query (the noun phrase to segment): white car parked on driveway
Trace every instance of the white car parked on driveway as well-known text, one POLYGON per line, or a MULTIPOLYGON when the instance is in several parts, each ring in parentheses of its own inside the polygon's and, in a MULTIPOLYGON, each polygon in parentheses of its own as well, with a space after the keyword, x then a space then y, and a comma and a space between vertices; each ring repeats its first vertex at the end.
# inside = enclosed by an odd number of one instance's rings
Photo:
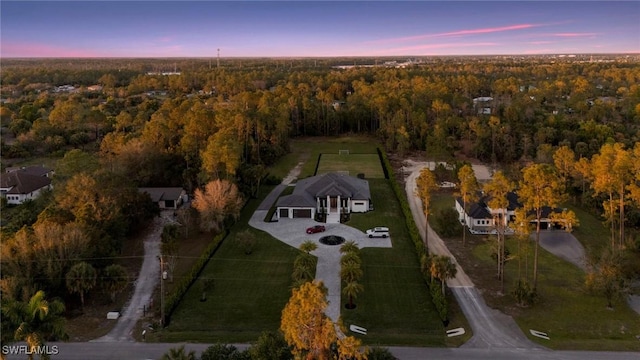
POLYGON ((377 227, 370 229, 366 230, 366 233, 369 238, 377 237, 381 237, 384 238, 389 237, 389 229, 386 227, 377 227))

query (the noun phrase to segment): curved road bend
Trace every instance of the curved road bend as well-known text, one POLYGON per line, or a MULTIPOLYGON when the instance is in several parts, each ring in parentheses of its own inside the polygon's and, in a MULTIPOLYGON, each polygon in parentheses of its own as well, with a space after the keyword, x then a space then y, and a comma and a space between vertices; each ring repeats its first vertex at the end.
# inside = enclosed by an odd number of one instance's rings
MULTIPOLYGON (((540 350, 546 349, 528 340, 512 318, 488 307, 480 294, 455 258, 435 231, 429 225, 428 230, 428 249, 431 254, 444 255, 451 257, 457 268, 457 274, 455 278, 447 280, 447 284, 451 289, 471 326, 474 335, 462 348, 490 348, 540 350)), ((405 188, 414 220, 422 236, 424 237, 426 223, 422 206, 422 201, 414 195, 416 187, 416 179, 419 175, 420 171, 426 164, 417 164, 410 167, 405 167, 410 173, 406 180, 405 188)))

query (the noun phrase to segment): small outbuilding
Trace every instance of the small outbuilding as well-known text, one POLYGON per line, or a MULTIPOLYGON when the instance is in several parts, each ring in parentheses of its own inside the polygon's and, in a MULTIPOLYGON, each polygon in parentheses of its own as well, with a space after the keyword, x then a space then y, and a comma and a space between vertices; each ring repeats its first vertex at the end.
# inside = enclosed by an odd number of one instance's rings
POLYGON ((147 187, 143 188, 138 188, 139 192, 146 193, 150 196, 152 201, 157 204, 161 210, 168 209, 178 209, 184 202, 188 201, 188 197, 185 189, 178 187, 168 187, 164 188, 158 187, 147 187))

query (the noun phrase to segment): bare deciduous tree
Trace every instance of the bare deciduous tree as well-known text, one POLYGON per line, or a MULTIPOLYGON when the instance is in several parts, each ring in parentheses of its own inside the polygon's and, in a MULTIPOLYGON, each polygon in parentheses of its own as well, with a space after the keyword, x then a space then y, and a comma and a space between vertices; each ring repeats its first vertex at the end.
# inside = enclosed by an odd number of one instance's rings
POLYGON ((242 205, 242 197, 238 190, 237 186, 227 180, 215 180, 210 182, 206 185, 204 190, 196 189, 193 204, 200 214, 200 226, 203 231, 218 231, 221 229, 225 219, 230 218, 236 219, 239 215, 242 205))

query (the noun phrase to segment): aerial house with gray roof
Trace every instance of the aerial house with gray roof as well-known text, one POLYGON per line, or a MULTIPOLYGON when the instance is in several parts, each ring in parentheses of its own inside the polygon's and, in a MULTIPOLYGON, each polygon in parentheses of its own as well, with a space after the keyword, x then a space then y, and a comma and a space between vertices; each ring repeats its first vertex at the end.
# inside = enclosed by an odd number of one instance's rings
POLYGON ((371 198, 368 181, 340 173, 327 173, 303 179, 298 181, 292 194, 280 197, 276 204, 277 209, 276 213, 278 219, 285 218, 315 218, 316 214, 326 214, 326 222, 340 222, 340 214, 363 213, 370 210, 371 198))

